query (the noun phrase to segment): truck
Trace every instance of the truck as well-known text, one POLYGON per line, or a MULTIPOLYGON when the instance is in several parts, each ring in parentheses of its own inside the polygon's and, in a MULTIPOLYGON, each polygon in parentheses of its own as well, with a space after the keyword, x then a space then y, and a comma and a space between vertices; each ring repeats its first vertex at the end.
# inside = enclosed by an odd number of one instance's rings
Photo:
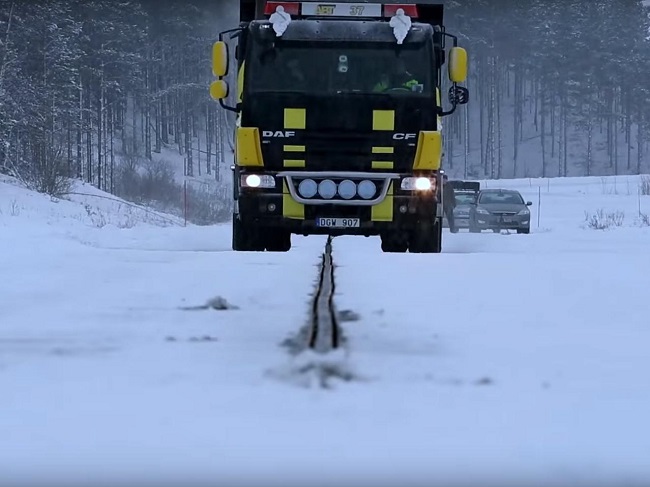
POLYGON ((240 25, 222 32, 212 47, 212 73, 215 78, 210 87, 210 94, 224 109, 236 113, 234 140, 232 246, 234 251, 263 251, 284 252, 290 250, 292 235, 350 235, 379 236, 383 252, 440 253, 442 248, 442 172, 443 144, 441 119, 469 101, 468 89, 460 85, 467 77, 467 52, 443 26, 443 0, 391 1, 286 1, 240 0, 240 25), (450 84, 446 101, 441 97, 445 63, 450 84))

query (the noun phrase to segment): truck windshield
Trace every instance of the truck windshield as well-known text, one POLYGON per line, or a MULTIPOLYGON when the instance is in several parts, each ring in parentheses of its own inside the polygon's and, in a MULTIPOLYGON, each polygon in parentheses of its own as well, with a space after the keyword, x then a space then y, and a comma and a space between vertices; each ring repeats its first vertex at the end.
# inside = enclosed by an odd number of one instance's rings
POLYGON ((248 89, 252 92, 285 92, 328 95, 344 93, 377 94, 383 93, 405 96, 431 96, 434 91, 434 69, 433 58, 425 44, 405 44, 398 47, 394 44, 362 43, 325 43, 305 45, 299 42, 284 42, 273 47, 257 44, 251 53, 247 69, 248 89))

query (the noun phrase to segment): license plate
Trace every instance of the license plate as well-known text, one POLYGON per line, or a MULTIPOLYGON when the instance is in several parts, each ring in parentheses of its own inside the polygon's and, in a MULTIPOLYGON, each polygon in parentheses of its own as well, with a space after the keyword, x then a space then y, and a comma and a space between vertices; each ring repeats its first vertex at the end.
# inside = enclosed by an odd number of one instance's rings
POLYGON ((502 220, 505 223, 511 223, 515 220, 511 217, 503 217, 502 220))
POLYGON ((318 227, 337 228, 355 228, 360 226, 360 218, 326 218, 322 217, 316 219, 316 224, 318 227))

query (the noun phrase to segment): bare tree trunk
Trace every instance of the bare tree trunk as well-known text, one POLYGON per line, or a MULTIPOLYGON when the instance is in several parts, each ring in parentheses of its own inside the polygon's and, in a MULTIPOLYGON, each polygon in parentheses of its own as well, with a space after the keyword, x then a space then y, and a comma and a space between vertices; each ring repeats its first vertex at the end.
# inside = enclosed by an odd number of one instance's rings
POLYGON ((79 116, 76 136, 77 150, 77 177, 82 179, 83 175, 82 147, 83 121, 83 86, 81 72, 79 75, 79 116))
POLYGON ((151 113, 152 87, 153 83, 151 81, 152 73, 151 75, 152 67, 152 55, 151 48, 148 47, 146 57, 146 64, 144 72, 144 85, 145 92, 144 115, 145 157, 150 160, 152 159, 151 128, 151 113))
MULTIPOLYGON (((641 174, 643 154, 644 153, 643 148, 644 143, 643 136, 641 113, 639 113, 639 119, 637 122, 637 133, 636 137, 637 147, 637 162, 636 173, 641 174)), ((639 105, 640 110, 641 112, 641 105, 639 105)))
POLYGON ((97 188, 101 190, 102 188, 102 139, 103 123, 104 101, 104 67, 102 64, 100 79, 100 91, 98 100, 97 127, 97 153, 98 157, 97 164, 97 188))
POLYGON ((113 195, 115 193, 114 174, 115 166, 114 149, 115 127, 115 109, 112 107, 110 111, 110 121, 111 119, 110 128, 110 191, 113 195))
POLYGON ((521 88, 520 84, 521 82, 520 65, 516 64, 514 72, 514 90, 513 113, 513 177, 516 178, 518 170, 518 152, 521 127, 520 123, 522 98, 521 95, 521 88))
POLYGON ((589 99, 588 115, 587 128, 587 149, 586 172, 586 176, 591 176, 592 163, 593 141, 593 130, 594 126, 593 113, 593 96, 590 92, 589 99))
POLYGON ((480 157, 480 162, 483 174, 487 175, 487 161, 486 154, 487 152, 485 136, 486 132, 486 123, 485 106, 486 102, 485 95, 485 85, 487 80, 485 78, 485 61, 484 57, 481 57, 478 63, 478 80, 479 108, 479 131, 480 135, 479 139, 480 145, 479 149, 480 157))
POLYGON ((15 5, 15 1, 12 1, 10 7, 7 22, 7 26, 5 32, 4 47, 4 51, 2 61, 0 64, 0 93, 4 84, 4 80, 6 69, 8 64, 7 59, 9 51, 9 45, 10 33, 12 25, 13 17, 13 13, 15 5))
POLYGON ((211 104, 205 104, 206 112, 206 128, 205 132, 206 136, 206 166, 207 174, 211 176, 211 161, 212 139, 213 135, 212 118, 212 108, 211 104))
POLYGON ((546 83, 543 83, 540 90, 540 115, 541 135, 540 139, 541 143, 542 165, 542 176, 543 178, 547 177, 546 145, 546 83))
POLYGON ((495 57, 495 101, 497 142, 497 158, 498 156, 497 176, 498 180, 502 178, 503 163, 502 152, 502 142, 501 119, 501 108, 502 98, 501 94, 502 88, 501 64, 499 61, 498 57, 495 57))
POLYGON ((567 105, 569 104, 568 95, 565 89, 562 93, 563 97, 562 102, 562 133, 563 147, 562 157, 564 160, 563 165, 564 167, 563 174, 565 178, 567 176, 568 168, 569 146, 568 114, 566 113, 568 112, 567 105))
POLYGON ((134 156, 138 154, 137 133, 137 111, 136 96, 134 93, 131 98, 132 98, 132 147, 134 156))
POLYGON ((184 137, 185 151, 187 163, 187 176, 194 176, 194 171, 192 154, 191 125, 189 111, 185 103, 184 116, 184 137))
POLYGON ((87 126, 86 127, 86 174, 87 182, 93 184, 93 170, 92 165, 93 161, 92 156, 92 128, 91 105, 91 98, 90 92, 86 98, 86 108, 87 112, 86 121, 87 126))

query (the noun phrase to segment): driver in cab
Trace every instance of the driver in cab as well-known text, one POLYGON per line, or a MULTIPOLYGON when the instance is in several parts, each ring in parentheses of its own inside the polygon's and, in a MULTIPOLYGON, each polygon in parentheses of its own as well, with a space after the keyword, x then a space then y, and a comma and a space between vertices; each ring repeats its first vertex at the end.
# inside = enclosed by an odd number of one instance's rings
POLYGON ((422 86, 415 76, 408 71, 403 60, 398 60, 393 66, 391 73, 383 73, 378 81, 373 88, 373 92, 380 93, 394 90, 395 91, 405 91, 422 92, 422 86))

